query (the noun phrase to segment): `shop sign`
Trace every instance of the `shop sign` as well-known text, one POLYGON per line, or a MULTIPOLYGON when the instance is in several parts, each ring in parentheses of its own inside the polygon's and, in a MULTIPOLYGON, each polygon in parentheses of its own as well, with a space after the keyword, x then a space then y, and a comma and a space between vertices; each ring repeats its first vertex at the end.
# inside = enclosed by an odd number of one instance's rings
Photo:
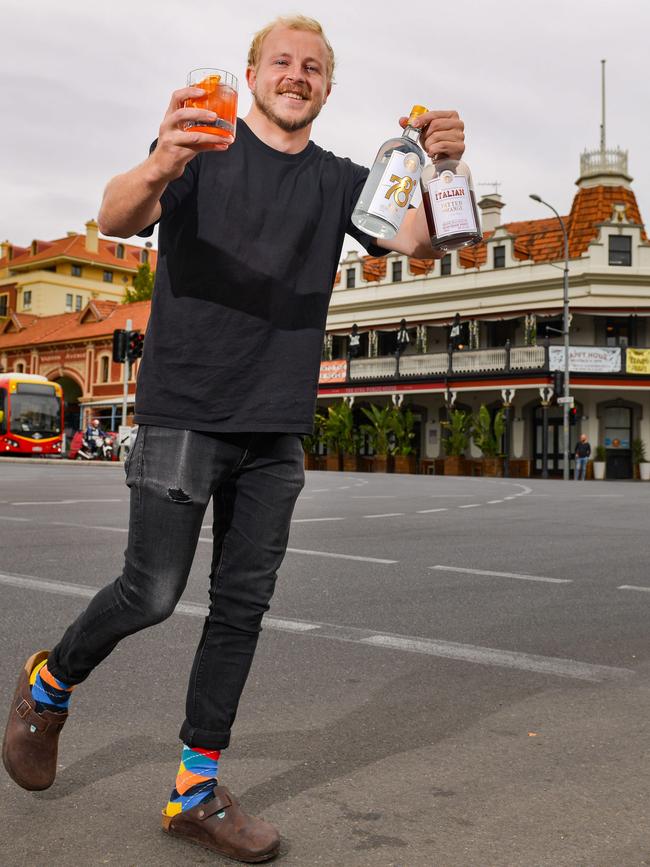
MULTIPOLYGON (((569 347, 569 370, 576 372, 621 372, 621 347, 610 348, 604 347, 569 347)), ((549 360, 550 370, 564 370, 564 347, 552 346, 549 349, 549 360)))
POLYGON ((345 382, 347 375, 347 360, 334 360, 332 361, 322 361, 320 367, 319 384, 337 382, 345 382))
POLYGON ((626 372, 634 374, 650 374, 650 349, 632 349, 628 348, 626 351, 626 372))

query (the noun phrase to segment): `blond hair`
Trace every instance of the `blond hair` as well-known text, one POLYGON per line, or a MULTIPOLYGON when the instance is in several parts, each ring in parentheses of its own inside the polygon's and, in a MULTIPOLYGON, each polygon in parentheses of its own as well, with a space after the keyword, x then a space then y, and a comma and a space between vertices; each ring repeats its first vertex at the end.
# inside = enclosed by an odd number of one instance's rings
POLYGON ((314 19, 301 15, 283 16, 278 17, 261 29, 254 35, 249 49, 247 63, 249 68, 257 69, 260 62, 263 42, 267 35, 276 27, 284 27, 290 29, 315 33, 321 37, 325 45, 327 53, 327 76, 328 84, 332 84, 335 62, 334 52, 331 45, 326 37, 321 24, 314 19))

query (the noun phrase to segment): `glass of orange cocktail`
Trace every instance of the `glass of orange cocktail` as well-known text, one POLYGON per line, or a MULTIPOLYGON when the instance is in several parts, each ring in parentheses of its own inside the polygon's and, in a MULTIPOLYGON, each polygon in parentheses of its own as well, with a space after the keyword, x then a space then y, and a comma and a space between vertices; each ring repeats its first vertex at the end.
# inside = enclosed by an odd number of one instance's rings
POLYGON ((205 109, 217 113, 217 118, 213 121, 189 121, 184 124, 184 129, 207 133, 222 136, 234 136, 236 127, 238 83, 235 76, 223 70, 208 68, 190 70, 187 77, 187 85, 201 88, 205 91, 205 95, 199 98, 192 98, 185 100, 184 106, 205 109))

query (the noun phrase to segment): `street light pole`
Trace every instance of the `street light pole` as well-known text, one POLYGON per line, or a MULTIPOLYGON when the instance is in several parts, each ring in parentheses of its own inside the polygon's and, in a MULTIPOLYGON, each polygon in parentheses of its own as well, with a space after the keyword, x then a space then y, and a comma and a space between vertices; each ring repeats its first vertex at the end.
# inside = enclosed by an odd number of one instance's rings
POLYGON ((570 479, 569 467, 569 455, 570 451, 569 438, 570 434, 569 419, 570 382, 569 363, 569 269, 568 236, 565 224, 563 219, 555 208, 535 194, 530 194, 530 198, 548 207, 555 215, 560 224, 562 230, 564 245, 563 294, 563 327, 564 349, 564 380, 563 423, 563 477, 566 482, 570 479))

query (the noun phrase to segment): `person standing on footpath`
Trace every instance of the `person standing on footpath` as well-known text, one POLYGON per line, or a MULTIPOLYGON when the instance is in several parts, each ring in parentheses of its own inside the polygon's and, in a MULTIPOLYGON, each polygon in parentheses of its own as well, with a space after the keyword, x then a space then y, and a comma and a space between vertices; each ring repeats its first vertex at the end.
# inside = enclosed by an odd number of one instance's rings
MULTIPOLYGON (((280 837, 273 825, 246 814, 227 788, 217 783, 219 753, 229 745, 231 729, 287 544, 293 507, 304 482, 302 436, 311 432, 327 310, 346 231, 375 256, 393 250, 412 257, 433 257, 423 208, 409 210, 395 239, 378 242, 356 229, 349 220, 369 170, 317 147, 310 139, 311 126, 331 94, 334 54, 318 21, 297 16, 277 19, 256 34, 249 50, 246 78, 253 100, 249 113, 238 124, 236 141, 182 128, 187 121, 214 121, 213 112, 184 106, 184 101, 204 92, 191 86, 175 91, 149 156, 142 164, 108 182, 98 219, 102 233, 114 236, 148 235, 160 223, 158 268, 136 397, 137 438, 126 465, 126 481, 131 491, 129 534, 122 575, 96 595, 51 651, 35 652, 22 668, 5 735, 2 758, 11 777, 25 789, 45 789, 54 782, 58 741, 71 693, 124 637, 170 617, 185 587, 207 507, 212 499, 214 545, 210 578, 210 606, 192 668, 180 737, 183 743, 181 766, 162 819, 164 831, 241 861, 262 861, 278 853, 280 837)), ((463 125, 455 111, 429 111, 417 119, 425 152, 459 158, 464 150, 463 125)))
POLYGON ((586 480, 586 469, 589 458, 591 454, 591 447, 586 434, 582 434, 576 446, 574 455, 575 459, 574 480, 586 480))

